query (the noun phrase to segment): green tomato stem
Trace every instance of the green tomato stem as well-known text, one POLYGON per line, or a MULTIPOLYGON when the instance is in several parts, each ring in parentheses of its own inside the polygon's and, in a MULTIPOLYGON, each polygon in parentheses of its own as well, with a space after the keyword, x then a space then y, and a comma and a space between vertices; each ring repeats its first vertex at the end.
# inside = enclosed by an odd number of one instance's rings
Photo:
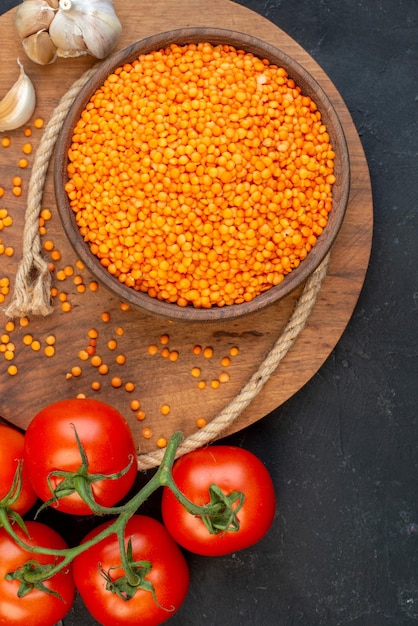
POLYGON ((51 578, 71 563, 77 556, 113 534, 117 535, 120 548, 122 565, 130 585, 136 586, 138 582, 138 577, 130 563, 125 546, 125 529, 129 520, 146 500, 160 487, 168 487, 184 507, 192 514, 198 516, 213 516, 222 512, 222 503, 217 502, 206 506, 199 506, 190 501, 178 488, 172 476, 172 469, 178 447, 183 437, 181 432, 175 432, 169 441, 161 464, 156 472, 152 477, 127 503, 119 507, 103 507, 95 502, 91 485, 85 476, 80 475, 75 476, 75 487, 80 496, 88 505, 95 514, 100 515, 117 514, 118 516, 112 523, 90 540, 68 549, 53 549, 40 546, 30 546, 15 533, 8 508, 0 507, 0 523, 21 548, 35 554, 43 554, 63 558, 46 572, 41 568, 37 571, 36 566, 24 571, 24 580, 29 583, 37 583, 51 578))

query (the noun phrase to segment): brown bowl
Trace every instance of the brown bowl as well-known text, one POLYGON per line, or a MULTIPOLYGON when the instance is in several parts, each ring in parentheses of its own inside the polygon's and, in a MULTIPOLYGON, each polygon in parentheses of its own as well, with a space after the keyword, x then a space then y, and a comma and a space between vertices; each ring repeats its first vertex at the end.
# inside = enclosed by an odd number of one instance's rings
POLYGON ((149 314, 175 320, 198 321, 227 320, 247 315, 260 310, 282 299, 303 284, 329 252, 343 221, 348 200, 350 181, 349 155, 342 126, 334 108, 327 95, 313 77, 297 62, 282 51, 252 36, 228 30, 208 28, 186 28, 162 33, 141 40, 115 53, 100 65, 94 77, 80 91, 70 109, 58 137, 55 153, 54 180, 58 210, 66 233, 78 256, 95 278, 123 301, 149 314), (258 295, 249 302, 206 308, 184 307, 155 298, 127 286, 111 275, 90 250, 80 233, 64 187, 67 181, 68 150, 71 145, 73 132, 81 113, 96 90, 117 67, 134 60, 139 56, 175 44, 182 44, 206 42, 216 45, 228 44, 284 68, 302 90, 303 94, 311 97, 317 105, 327 129, 335 153, 334 170, 336 181, 333 186, 333 206, 328 218, 327 226, 305 259, 283 279, 281 283, 258 295))

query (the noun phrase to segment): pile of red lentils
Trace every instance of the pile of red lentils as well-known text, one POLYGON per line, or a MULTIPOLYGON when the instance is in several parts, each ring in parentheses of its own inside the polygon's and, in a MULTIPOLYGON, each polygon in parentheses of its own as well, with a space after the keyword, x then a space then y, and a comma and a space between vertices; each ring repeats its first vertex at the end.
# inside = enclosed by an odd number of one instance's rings
POLYGON ((325 228, 332 205, 335 153, 315 102, 303 93, 283 68, 233 47, 204 44, 175 45, 147 54, 116 69, 93 95, 75 127, 70 152, 66 190, 81 233, 105 268, 123 284, 168 302, 204 308, 243 303, 279 283, 305 258, 325 228))

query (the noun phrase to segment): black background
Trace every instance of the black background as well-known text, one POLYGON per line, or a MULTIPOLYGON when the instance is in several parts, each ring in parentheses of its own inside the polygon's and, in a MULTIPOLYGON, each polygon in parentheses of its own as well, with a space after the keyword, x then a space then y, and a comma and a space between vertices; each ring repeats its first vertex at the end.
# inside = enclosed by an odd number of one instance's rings
MULTIPOLYGON (((248 0, 240 3, 270 19, 306 49, 325 70, 344 98, 362 141, 370 169, 374 200, 374 233, 371 260, 358 305, 344 335, 319 372, 296 395, 257 424, 226 440, 251 450, 265 462, 277 486, 278 502, 276 519, 268 536, 253 548, 224 558, 208 559, 187 555, 191 571, 191 589, 183 607, 169 622, 174 626, 227 625, 304 626, 411 626, 418 623, 418 420, 417 416, 418 340, 417 327, 418 299, 417 245, 418 227, 418 0, 248 0)), ((63 622, 65 626, 91 626, 96 623, 78 602, 63 622)), ((73 540, 85 532, 86 523, 66 521, 63 530, 73 540)), ((16 0, 0 0, 1 12, 17 4, 16 0)), ((144 512, 157 510, 158 502, 150 501, 144 512)))

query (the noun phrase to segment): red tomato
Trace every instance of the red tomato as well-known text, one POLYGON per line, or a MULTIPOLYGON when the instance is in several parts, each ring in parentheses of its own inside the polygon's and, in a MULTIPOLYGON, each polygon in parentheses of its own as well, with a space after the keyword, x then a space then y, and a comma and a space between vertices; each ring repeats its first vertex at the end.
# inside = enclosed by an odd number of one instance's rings
POLYGON ((176 461, 173 467, 173 478, 181 492, 195 504, 204 505, 209 502, 208 490, 211 484, 217 484, 225 495, 240 490, 244 495, 244 503, 237 515, 240 529, 235 532, 227 531, 211 535, 200 518, 189 513, 166 486, 163 491, 162 502, 163 522, 175 541, 191 552, 207 556, 217 556, 227 554, 253 545, 263 537, 271 526, 275 513, 276 501, 274 487, 270 474, 261 461, 249 451, 237 447, 220 445, 202 448, 185 455, 176 461))
MULTIPOLYGON (((120 478, 112 480, 100 480, 92 483, 93 493, 98 504, 106 507, 113 506, 127 494, 134 482, 137 474, 136 449, 131 431, 125 418, 114 408, 100 401, 91 399, 70 399, 56 402, 42 409, 31 421, 25 435, 25 457, 31 482, 39 497, 44 501, 48 501, 52 496, 47 480, 49 474, 57 470, 71 472, 77 471, 82 462, 75 435, 74 426, 87 456, 90 474, 109 474, 121 472, 133 458, 129 471, 120 478)), ((90 509, 76 492, 61 499, 52 505, 63 512, 79 515, 92 514, 90 509)), ((55 488, 63 479, 59 477, 54 477, 50 480, 55 488)))
MULTIPOLYGON (((42 590, 34 589, 24 596, 19 598, 17 594, 20 584, 17 580, 5 581, 5 575, 21 567, 26 561, 34 559, 41 564, 55 563, 57 557, 44 555, 36 555, 19 547, 4 529, 0 529, 0 623, 9 626, 53 626, 58 622, 69 612, 75 597, 75 586, 70 565, 48 580, 44 581, 44 586, 58 593, 60 597, 54 596, 42 590)), ((29 539, 19 527, 15 528, 16 534, 29 545, 33 546, 37 545, 55 549, 66 549, 67 545, 60 535, 44 524, 29 521, 25 524, 30 535, 29 539)))
MULTIPOLYGON (((155 600, 150 590, 139 589, 128 601, 105 589, 105 581, 99 568, 109 573, 113 581, 125 575, 123 570, 120 566, 121 560, 117 538, 114 534, 77 556, 73 563, 76 586, 87 608, 95 619, 105 626, 155 626, 168 620, 179 608, 186 596, 189 585, 189 570, 185 559, 179 548, 161 523, 154 519, 143 515, 135 515, 130 518, 125 531, 125 546, 131 537, 134 561, 149 561, 153 564, 151 570, 146 576, 146 580, 152 583, 156 596, 155 600)), ((112 522, 108 522, 101 525, 86 536, 83 543, 95 536, 112 522)))
MULTIPOLYGON (((0 424, 0 500, 7 495, 12 486, 14 477, 18 466, 18 461, 22 461, 24 457, 24 435, 19 431, 5 424, 0 424)), ((23 516, 35 503, 38 498, 29 479, 27 467, 23 462, 21 480, 21 491, 17 501, 9 507, 23 516)))

